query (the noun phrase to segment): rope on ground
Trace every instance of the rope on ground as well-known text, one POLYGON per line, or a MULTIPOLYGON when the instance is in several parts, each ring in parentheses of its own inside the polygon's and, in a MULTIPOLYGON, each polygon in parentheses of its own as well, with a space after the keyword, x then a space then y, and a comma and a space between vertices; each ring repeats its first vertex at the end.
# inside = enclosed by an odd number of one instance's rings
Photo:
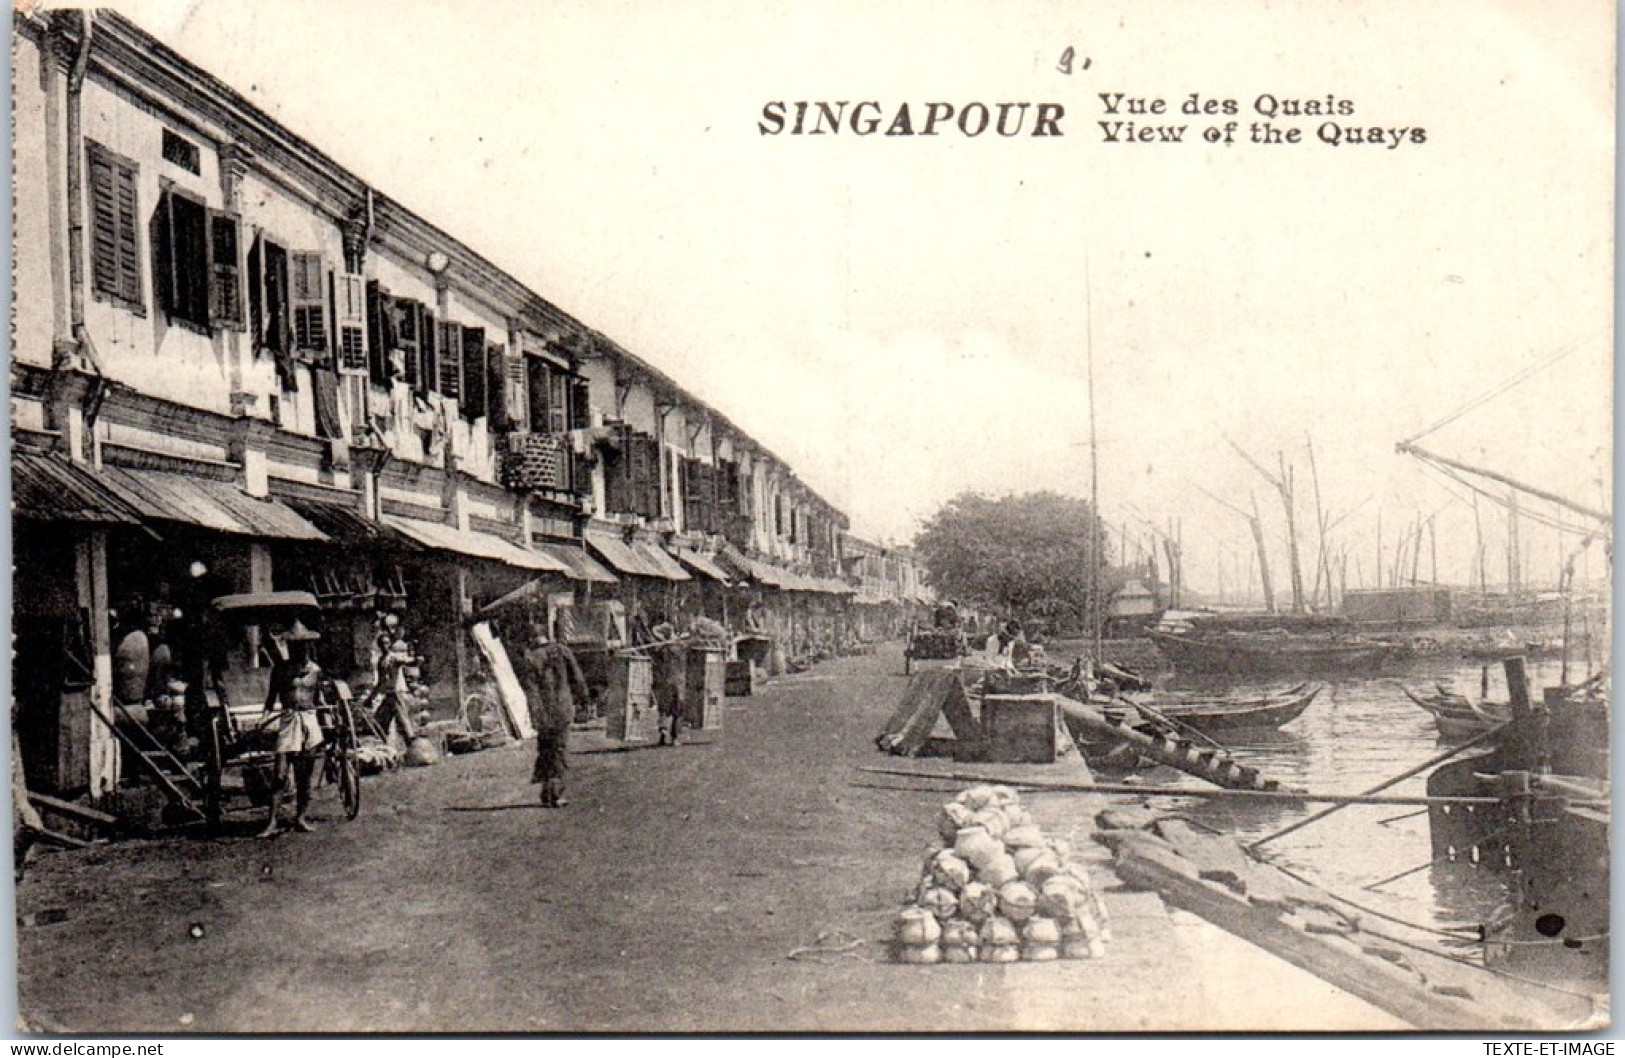
POLYGON ((862 938, 856 938, 844 930, 837 929, 819 933, 813 945, 797 948, 788 953, 786 958, 793 961, 808 959, 816 961, 831 961, 845 958, 865 962, 875 962, 860 951, 869 942, 862 938))

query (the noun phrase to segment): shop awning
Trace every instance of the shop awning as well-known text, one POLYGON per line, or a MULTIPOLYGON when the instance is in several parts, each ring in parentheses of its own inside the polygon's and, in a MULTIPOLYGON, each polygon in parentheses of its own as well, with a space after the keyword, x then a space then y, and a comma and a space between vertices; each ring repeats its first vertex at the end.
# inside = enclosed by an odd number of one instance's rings
POLYGON ((230 534, 273 539, 320 542, 329 540, 325 534, 280 501, 250 497, 233 483, 154 470, 104 467, 101 476, 108 486, 145 518, 183 523, 230 534))
POLYGON ((671 552, 681 564, 702 576, 726 585, 730 583, 730 577, 709 556, 689 548, 673 548, 671 552))
POLYGON ((675 581, 687 581, 692 579, 689 573, 663 548, 657 544, 645 541, 634 541, 631 546, 646 562, 650 567, 658 571, 656 575, 665 579, 675 581))
POLYGON ((589 547, 614 569, 623 574, 676 581, 690 579, 688 573, 656 545, 637 541, 628 543, 613 534, 589 532, 585 535, 589 547))
POLYGON ((533 541, 533 548, 557 559, 570 567, 572 579, 588 583, 617 584, 618 579, 590 556, 583 547, 560 541, 533 541))
POLYGON ((12 458, 12 504, 14 517, 27 520, 104 525, 138 526, 142 524, 139 511, 102 483, 92 472, 58 455, 17 451, 12 458))
POLYGON ((651 567, 627 544, 617 536, 604 533, 589 532, 584 536, 588 547, 617 572, 627 575, 651 577, 660 577, 659 572, 651 567))
POLYGON ((369 546, 384 542, 401 542, 401 535, 380 523, 372 521, 353 508, 340 504, 312 500, 288 498, 282 501, 325 534, 336 543, 369 546))
POLYGON ((385 515, 381 518, 384 524, 428 548, 499 562, 522 569, 551 572, 569 576, 571 571, 568 565, 549 554, 521 547, 502 538, 460 529, 449 525, 385 515))

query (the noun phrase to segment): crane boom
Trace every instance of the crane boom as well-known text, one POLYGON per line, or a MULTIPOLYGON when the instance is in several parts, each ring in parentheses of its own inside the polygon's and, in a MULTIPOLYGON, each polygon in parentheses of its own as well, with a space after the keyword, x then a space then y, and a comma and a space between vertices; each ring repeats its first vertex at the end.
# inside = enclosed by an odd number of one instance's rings
POLYGON ((1438 455, 1408 442, 1401 442, 1396 445, 1397 452, 1465 472, 1482 476, 1557 505, 1585 517, 1608 523, 1613 520, 1610 514, 1576 503, 1556 494, 1524 483, 1499 473, 1438 455))

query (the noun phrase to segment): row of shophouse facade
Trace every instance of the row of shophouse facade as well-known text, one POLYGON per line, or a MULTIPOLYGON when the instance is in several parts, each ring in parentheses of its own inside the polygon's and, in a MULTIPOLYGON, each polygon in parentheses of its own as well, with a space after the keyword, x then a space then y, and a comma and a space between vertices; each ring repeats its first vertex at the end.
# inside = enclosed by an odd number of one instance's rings
POLYGON ((218 588, 234 592, 310 590, 331 615, 328 652, 350 644, 357 669, 377 611, 397 612, 424 658, 436 700, 456 704, 479 673, 465 630, 491 601, 531 585, 548 604, 560 636, 624 642, 639 623, 703 612, 739 630, 748 623, 788 654, 803 654, 889 633, 924 594, 909 554, 851 537, 846 516, 798 479, 790 466, 663 372, 556 306, 426 219, 415 215, 120 15, 14 10, 15 254, 12 384, 14 531, 14 719, 34 781, 55 791, 105 793, 119 780, 118 746, 90 713, 113 692, 113 638, 134 607, 171 606, 199 561, 218 588))

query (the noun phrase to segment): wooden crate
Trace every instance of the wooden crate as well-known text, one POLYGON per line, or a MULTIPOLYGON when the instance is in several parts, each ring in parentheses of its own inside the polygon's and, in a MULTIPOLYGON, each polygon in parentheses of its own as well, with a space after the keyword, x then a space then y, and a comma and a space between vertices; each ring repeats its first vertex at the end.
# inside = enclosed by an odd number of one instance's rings
POLYGON ((748 697, 754 694, 754 675, 753 666, 750 661, 726 662, 725 697, 748 697))
POLYGON ((684 724, 693 729, 719 730, 723 721, 723 704, 726 673, 724 652, 715 648, 689 647, 686 659, 686 693, 684 703, 684 724))
POLYGON ((985 759, 992 762, 1023 763, 1053 763, 1057 758, 1059 743, 1059 711, 1051 694, 1022 694, 1018 695, 987 695, 982 703, 981 722, 985 759))
POLYGON ((654 742, 658 736, 658 717, 652 689, 652 662, 648 657, 623 654, 610 658, 608 687, 602 700, 608 738, 631 743, 654 742))

